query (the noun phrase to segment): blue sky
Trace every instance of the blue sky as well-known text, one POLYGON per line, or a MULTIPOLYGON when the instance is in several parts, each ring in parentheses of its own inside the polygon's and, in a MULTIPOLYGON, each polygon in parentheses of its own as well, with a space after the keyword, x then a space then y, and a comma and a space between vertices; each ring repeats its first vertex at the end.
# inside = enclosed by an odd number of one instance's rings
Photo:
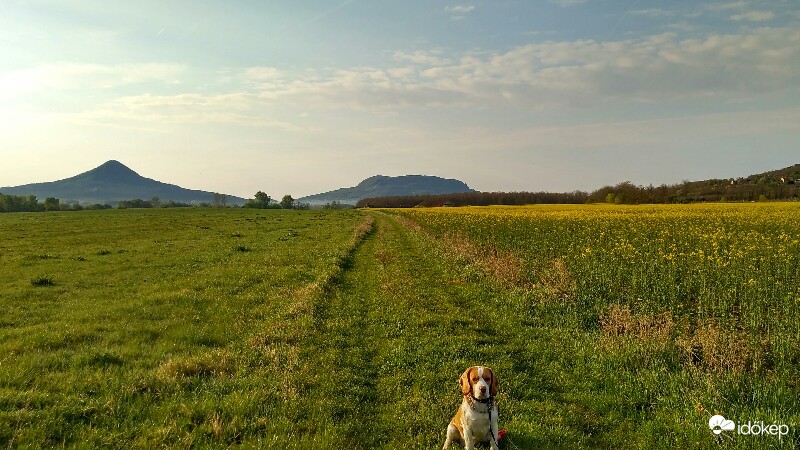
POLYGON ((189 187, 250 197, 258 190, 296 197, 351 185, 371 175, 429 174, 461 179, 477 190, 589 190, 627 180, 641 184, 744 175, 800 163, 800 4, 795 1, 735 0, 722 2, 565 0, 517 1, 195 1, 3 0, 0 11, 0 186, 55 180, 88 170, 110 159, 119 160, 145 176, 189 187))

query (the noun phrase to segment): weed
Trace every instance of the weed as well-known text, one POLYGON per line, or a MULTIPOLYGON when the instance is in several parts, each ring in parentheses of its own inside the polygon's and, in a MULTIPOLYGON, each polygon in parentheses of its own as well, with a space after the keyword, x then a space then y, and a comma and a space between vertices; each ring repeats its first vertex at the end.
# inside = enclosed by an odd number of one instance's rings
POLYGON ((48 275, 44 275, 42 276, 36 276, 32 278, 30 282, 32 286, 37 287, 41 287, 54 286, 55 282, 53 277, 48 275))

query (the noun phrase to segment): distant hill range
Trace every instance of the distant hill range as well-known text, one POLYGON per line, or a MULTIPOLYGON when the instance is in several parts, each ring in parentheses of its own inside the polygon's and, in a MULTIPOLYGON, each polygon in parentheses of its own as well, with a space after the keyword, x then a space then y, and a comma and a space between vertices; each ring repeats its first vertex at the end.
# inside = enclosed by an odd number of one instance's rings
POLYGON ((429 195, 474 192, 467 184, 458 180, 441 178, 436 176, 414 175, 409 175, 393 177, 378 175, 363 180, 356 187, 343 188, 323 193, 300 198, 298 201, 315 205, 319 205, 336 201, 341 203, 354 205, 361 199, 376 197, 419 195, 429 195))
MULTIPOLYGON (((171 201, 192 204, 213 202, 214 193, 206 191, 188 189, 143 177, 120 162, 111 160, 94 169, 67 179, 56 181, 0 188, 0 193, 8 195, 33 195, 42 200, 48 197, 59 198, 62 202, 105 203, 117 204, 119 201, 136 199, 149 200, 156 196, 163 202, 171 201)), ((244 204, 247 200, 243 198, 227 195, 227 204, 244 204)))

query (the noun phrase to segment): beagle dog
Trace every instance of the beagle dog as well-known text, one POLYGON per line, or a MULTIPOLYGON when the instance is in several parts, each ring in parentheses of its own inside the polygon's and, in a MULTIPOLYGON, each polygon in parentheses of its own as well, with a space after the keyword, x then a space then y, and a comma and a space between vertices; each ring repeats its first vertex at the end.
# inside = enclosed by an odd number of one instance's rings
POLYGON ((495 400, 498 390, 498 380, 490 367, 480 366, 474 366, 467 369, 459 379, 463 400, 455 416, 448 425, 443 450, 450 448, 453 442, 457 442, 467 450, 473 450, 476 443, 490 443, 493 450, 498 450, 498 411, 495 400))

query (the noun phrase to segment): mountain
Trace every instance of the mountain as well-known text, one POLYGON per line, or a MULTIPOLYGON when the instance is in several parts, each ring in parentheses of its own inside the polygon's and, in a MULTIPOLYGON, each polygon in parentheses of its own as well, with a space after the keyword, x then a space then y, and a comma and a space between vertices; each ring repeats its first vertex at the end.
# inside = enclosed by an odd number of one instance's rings
POLYGON ((334 201, 347 204, 355 204, 361 199, 375 197, 413 195, 444 194, 470 192, 476 192, 462 181, 442 178, 436 176, 412 175, 393 177, 378 175, 363 180, 356 187, 343 188, 298 199, 299 201, 316 205, 328 203, 334 201))
MULTIPOLYGON (((138 199, 149 200, 157 195, 162 202, 173 201, 187 203, 211 203, 214 193, 205 191, 188 189, 143 177, 120 162, 111 160, 94 169, 67 179, 56 181, 0 188, 0 193, 11 195, 34 195, 40 199, 55 197, 63 201, 72 201, 94 203, 114 203, 124 200, 138 199)), ((247 199, 231 196, 227 196, 227 204, 243 204, 247 199)))

